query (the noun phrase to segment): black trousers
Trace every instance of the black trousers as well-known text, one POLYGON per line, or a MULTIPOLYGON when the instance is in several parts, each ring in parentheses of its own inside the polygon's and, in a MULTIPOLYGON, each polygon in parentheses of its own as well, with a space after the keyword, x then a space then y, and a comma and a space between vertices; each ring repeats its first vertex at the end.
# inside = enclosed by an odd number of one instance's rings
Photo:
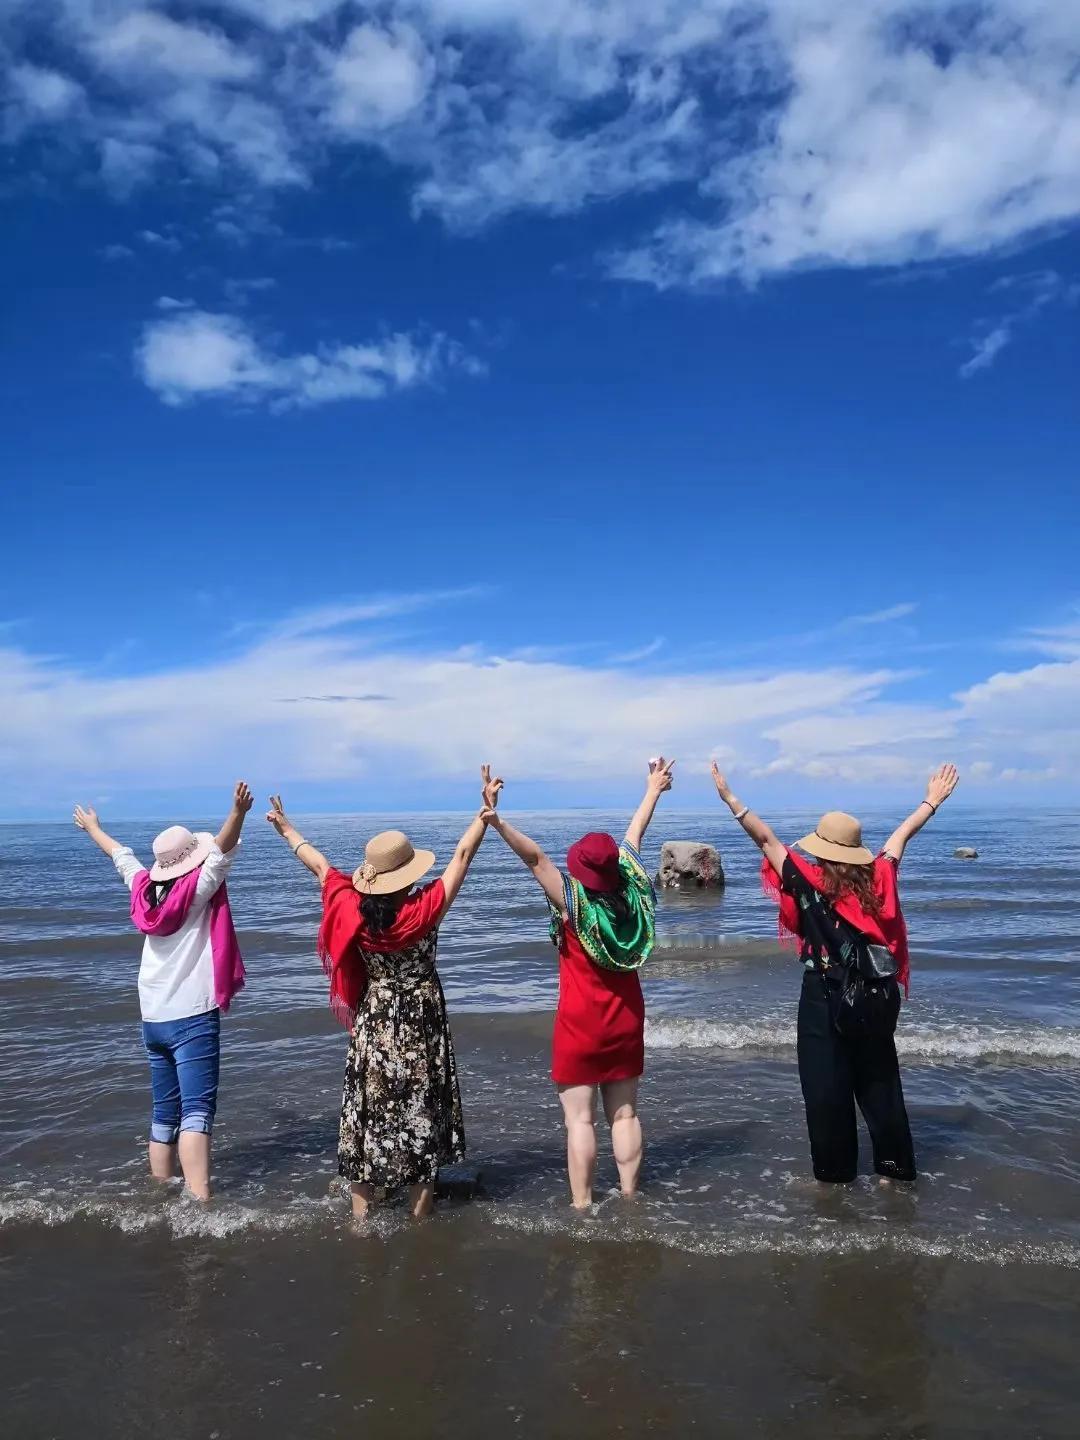
POLYGON ((856 1177, 858 1150, 855 1104, 860 1108, 872 1139, 874 1170, 881 1175, 909 1181, 916 1177, 915 1159, 893 1036, 853 1039, 840 1035, 834 1027, 827 988, 838 987, 840 978, 830 979, 818 971, 805 971, 798 1013, 797 1050, 815 1178, 830 1182, 849 1182, 856 1177))

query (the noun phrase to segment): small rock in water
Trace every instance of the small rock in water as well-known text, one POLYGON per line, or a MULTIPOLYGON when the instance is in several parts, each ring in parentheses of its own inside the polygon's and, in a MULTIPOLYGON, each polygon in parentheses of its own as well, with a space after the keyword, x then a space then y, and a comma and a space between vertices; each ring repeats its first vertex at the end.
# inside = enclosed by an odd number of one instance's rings
POLYGON ((973 847, 959 847, 954 850, 954 858, 966 860, 971 860, 979 858, 977 849, 973 847))
POLYGON ((655 882, 661 889, 719 889, 724 887, 725 879, 720 854, 712 845, 699 842, 669 841, 662 844, 659 870, 655 882))
POLYGON ((466 1200, 474 1198, 480 1189, 481 1171, 477 1165, 465 1164, 442 1166, 438 1174, 436 1192, 439 1197, 456 1200, 466 1200))

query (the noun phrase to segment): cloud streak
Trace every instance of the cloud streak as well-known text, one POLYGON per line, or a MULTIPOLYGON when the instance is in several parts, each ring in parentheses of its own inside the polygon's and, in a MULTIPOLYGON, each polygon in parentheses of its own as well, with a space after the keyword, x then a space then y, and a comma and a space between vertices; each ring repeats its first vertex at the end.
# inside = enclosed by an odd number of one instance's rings
POLYGON ((192 308, 146 323, 135 353, 135 369, 142 381, 168 405, 176 406, 197 400, 224 398, 248 405, 265 404, 273 409, 308 408, 336 401, 380 399, 392 393, 434 384, 454 372, 475 377, 484 373, 484 364, 444 334, 396 333, 365 343, 328 345, 312 353, 280 354, 259 338, 246 320, 233 315, 192 308))

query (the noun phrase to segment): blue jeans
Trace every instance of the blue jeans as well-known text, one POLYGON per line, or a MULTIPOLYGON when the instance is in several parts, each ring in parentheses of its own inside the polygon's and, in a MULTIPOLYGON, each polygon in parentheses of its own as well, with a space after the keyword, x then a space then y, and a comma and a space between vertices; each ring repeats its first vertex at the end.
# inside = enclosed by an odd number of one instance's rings
POLYGON ((153 1097, 152 1141, 174 1145, 181 1130, 211 1134, 216 1110, 219 1070, 220 1010, 214 1009, 202 1014, 172 1021, 143 1022, 143 1039, 150 1065, 153 1097))

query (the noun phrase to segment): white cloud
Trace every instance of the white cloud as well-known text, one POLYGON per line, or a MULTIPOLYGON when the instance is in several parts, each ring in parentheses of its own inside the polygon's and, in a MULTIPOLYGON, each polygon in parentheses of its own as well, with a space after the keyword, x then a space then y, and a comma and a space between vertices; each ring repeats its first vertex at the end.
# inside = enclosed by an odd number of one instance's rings
POLYGON ((82 86, 57 70, 25 63, 12 66, 9 82, 15 95, 21 103, 27 118, 42 121, 58 121, 66 118, 78 105, 84 94, 82 86))
POLYGON ((88 48, 99 64, 111 72, 131 76, 139 85, 156 84, 163 75, 174 80, 239 81, 250 78, 258 68, 255 59, 235 46, 219 31, 201 26, 180 24, 157 12, 144 10, 127 15, 93 35, 88 48))
POLYGON ((478 759, 491 758, 513 780, 597 782, 632 773, 657 750, 679 757, 681 774, 702 768, 712 752, 732 757, 736 773, 759 775, 762 792, 797 794, 807 781, 853 789, 918 786, 935 763, 953 757, 971 787, 1004 781, 1051 787, 1055 799, 1080 785, 1080 739, 1073 720, 1080 700, 1080 660, 991 676, 946 704, 904 704, 891 697, 893 672, 826 665, 768 674, 715 671, 652 675, 608 665, 594 668, 563 658, 500 658, 484 649, 399 648, 389 627, 395 618, 485 599, 483 592, 469 590, 382 596, 327 605, 230 636, 228 655, 191 665, 159 665, 143 674, 116 676, 22 651, 9 641, 0 648, 0 781, 7 805, 39 808, 75 798, 70 789, 134 786, 150 774, 158 787, 198 785, 232 774, 240 763, 256 784, 350 780, 406 767, 413 778, 470 776, 478 759), (186 715, 186 745, 176 751, 175 714, 186 715), (191 706, 191 695, 214 695, 213 707, 191 706))
MULTIPOLYGON (((259 190, 307 184, 333 147, 375 147, 413 178, 415 205, 466 229, 521 209, 564 214, 598 200, 654 192, 664 217, 648 236, 625 234, 611 272, 661 286, 702 284, 731 277, 747 281, 810 266, 897 266, 1009 247, 1080 216, 1080 7, 1057 0, 990 0, 974 7, 933 0, 549 0, 389 0, 358 23, 355 7, 327 0, 219 0, 220 26, 176 20, 127 0, 57 0, 57 7, 19 6, 11 44, 30 32, 106 72, 78 102, 78 128, 62 81, 37 86, 63 139, 97 146, 105 180, 121 192, 159 173, 161 155, 185 174, 219 187, 231 175, 259 190)), ((974 337, 969 374, 984 368, 1005 343, 994 322, 974 337)))
POLYGON ((1042 270, 1000 277, 990 288, 990 294, 1008 295, 1013 302, 1012 308, 992 321, 981 321, 971 338, 972 354, 960 367, 959 374, 964 380, 991 366, 1000 352, 1012 341, 1017 330, 1031 323, 1051 303, 1074 304, 1080 294, 1080 285, 1067 282, 1054 270, 1042 270))
POLYGON ((401 121, 417 108, 426 93, 434 67, 416 31, 410 25, 396 24, 384 29, 371 24, 362 24, 351 31, 339 52, 324 52, 324 62, 330 93, 328 116, 332 125, 343 132, 358 134, 387 127, 401 121))
POLYGON ((265 345, 243 319, 230 315, 194 310, 147 323, 136 351, 136 369, 143 381, 168 404, 177 405, 196 398, 223 397, 246 403, 266 402, 277 408, 311 406, 343 399, 377 399, 392 392, 432 383, 453 370, 475 375, 483 372, 481 363, 443 334, 413 336, 399 332, 364 344, 334 344, 314 353, 280 355, 265 345))

